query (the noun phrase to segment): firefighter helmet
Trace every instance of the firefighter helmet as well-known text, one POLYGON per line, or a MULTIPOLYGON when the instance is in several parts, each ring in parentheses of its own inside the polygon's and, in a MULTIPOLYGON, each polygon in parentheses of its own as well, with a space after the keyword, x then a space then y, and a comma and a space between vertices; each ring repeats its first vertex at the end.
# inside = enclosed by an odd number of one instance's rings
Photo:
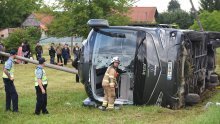
POLYGON ((112 58, 111 63, 116 62, 120 63, 119 57, 117 56, 116 56, 112 58))

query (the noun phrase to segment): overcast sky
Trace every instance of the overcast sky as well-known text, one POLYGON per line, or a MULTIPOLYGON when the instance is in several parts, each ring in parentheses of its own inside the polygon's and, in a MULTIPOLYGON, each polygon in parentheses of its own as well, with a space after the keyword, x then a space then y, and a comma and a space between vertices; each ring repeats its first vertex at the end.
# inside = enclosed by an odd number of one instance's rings
MULTIPOLYGON (((172 0, 139 0, 136 4, 135 2, 135 6, 142 7, 157 7, 157 10, 160 12, 166 11, 167 9, 168 3, 172 0)), ((188 11, 190 11, 191 6, 190 1, 191 0, 178 0, 181 6, 181 9, 188 11)), ((192 0, 196 9, 198 10, 199 6, 199 1, 201 0, 192 0)))
MULTIPOLYGON (((139 1, 135 3, 134 6, 143 7, 157 7, 157 9, 159 12, 163 12, 167 10, 168 3, 172 0, 137 0, 135 1, 139 1)), ((181 9, 188 11, 190 11, 191 6, 190 1, 191 0, 178 0, 181 6, 181 9)), ((199 6, 199 1, 201 0, 192 0, 196 9, 198 10, 199 6)), ((59 1, 57 0, 43 0, 46 2, 44 3, 51 4, 55 1, 59 1)))

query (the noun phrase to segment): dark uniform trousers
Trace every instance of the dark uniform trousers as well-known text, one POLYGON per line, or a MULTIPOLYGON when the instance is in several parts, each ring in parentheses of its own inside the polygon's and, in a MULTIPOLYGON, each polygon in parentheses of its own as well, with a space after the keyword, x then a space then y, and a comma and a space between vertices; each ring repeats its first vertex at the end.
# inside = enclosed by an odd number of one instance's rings
POLYGON ((18 95, 15 87, 13 81, 8 78, 3 78, 4 86, 5 86, 6 98, 6 111, 9 110, 10 110, 11 106, 11 102, 12 100, 13 107, 13 111, 16 112, 18 111, 18 95))
MULTIPOLYGON (((40 114, 40 113, 42 109, 42 113, 48 113, 46 106, 47 108, 47 93, 43 94, 42 93, 42 92, 39 86, 35 86, 36 91, 37 101, 35 110, 35 114, 40 114)), ((47 85, 42 86, 44 87, 46 93, 46 91, 47 85)))
POLYGON ((36 59, 39 60, 41 57, 42 59, 42 57, 41 53, 37 53, 36 55, 36 59))

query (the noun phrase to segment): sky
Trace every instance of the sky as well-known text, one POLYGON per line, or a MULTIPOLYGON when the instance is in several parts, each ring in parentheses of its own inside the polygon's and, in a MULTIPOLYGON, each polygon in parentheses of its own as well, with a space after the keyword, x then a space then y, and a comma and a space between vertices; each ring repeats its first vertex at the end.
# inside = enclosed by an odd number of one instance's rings
MULTIPOLYGON (((172 0, 137 0, 135 1, 139 1, 135 3, 134 6, 143 7, 157 7, 158 12, 163 12, 167 10, 168 3, 172 0)), ((181 10, 182 9, 186 11, 190 11, 191 6, 190 1, 191 0, 178 0, 181 6, 181 10)), ((192 0, 196 9, 198 10, 199 8, 199 1, 201 0, 192 0)), ((51 4, 55 1, 58 1, 56 0, 43 0, 46 2, 44 3, 51 4)))
MULTIPOLYGON (((138 2, 134 4, 135 6, 142 7, 157 7, 157 9, 159 12, 163 12, 167 10, 168 3, 172 0, 139 0, 139 1, 137 0, 138 2)), ((186 11, 190 11, 191 7, 190 0, 178 0, 179 4, 180 2, 181 8, 182 9, 186 11)), ((197 10, 199 9, 199 1, 201 0, 192 0, 194 5, 197 10)))

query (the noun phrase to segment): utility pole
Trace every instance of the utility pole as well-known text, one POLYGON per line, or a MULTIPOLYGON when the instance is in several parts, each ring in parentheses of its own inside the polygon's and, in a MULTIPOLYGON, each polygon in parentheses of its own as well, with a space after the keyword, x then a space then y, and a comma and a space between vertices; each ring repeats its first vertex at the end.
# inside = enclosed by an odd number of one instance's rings
POLYGON ((73 52, 73 42, 74 36, 72 36, 71 39, 71 51, 70 49, 71 53, 70 54, 74 53, 73 52))
POLYGON ((198 24, 200 28, 200 32, 201 30, 203 33, 204 30, 201 23, 197 12, 192 1, 193 0, 190 0, 191 6, 192 4, 192 9, 198 24))
MULTIPOLYGON (((75 74, 78 74, 78 70, 74 69, 75 68, 70 68, 59 66, 52 64, 45 63, 45 65, 46 67, 62 71, 75 74)), ((14 58, 24 61, 29 62, 34 64, 38 64, 40 63, 36 60, 32 60, 24 57, 18 56, 17 56, 14 58)), ((3 56, 9 57, 11 55, 9 53, 1 52, 0 50, 0 55, 3 56)))

